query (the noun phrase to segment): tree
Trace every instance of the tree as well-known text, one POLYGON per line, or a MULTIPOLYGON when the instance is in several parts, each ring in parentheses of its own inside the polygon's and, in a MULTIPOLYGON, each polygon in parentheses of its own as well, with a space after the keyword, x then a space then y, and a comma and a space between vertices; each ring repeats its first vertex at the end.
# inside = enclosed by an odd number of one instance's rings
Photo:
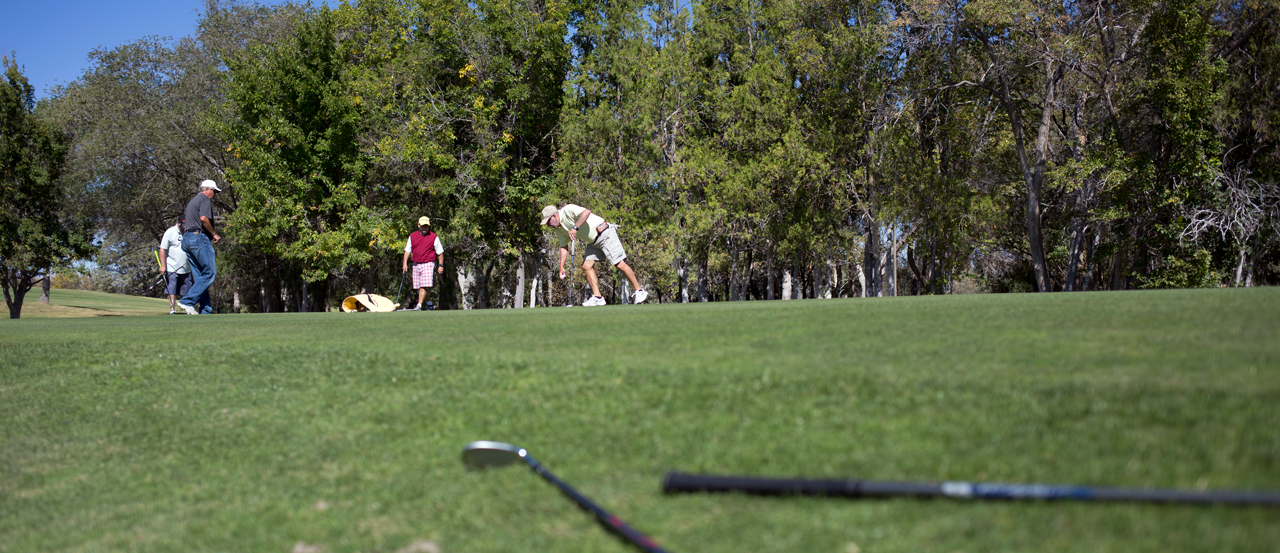
POLYGON ((0 88, 0 219, 0 280, 11 319, 19 319, 25 295, 36 282, 50 277, 50 269, 53 265, 87 257, 92 252, 84 225, 64 216, 61 210, 65 187, 60 179, 67 151, 65 136, 52 125, 36 116, 34 90, 23 75, 16 61, 3 57, 6 81, 0 88))
MULTIPOLYGON (((361 201, 367 190, 366 172, 369 161, 356 140, 361 108, 344 75, 346 61, 336 36, 337 21, 333 12, 323 7, 300 24, 292 38, 270 47, 258 43, 228 60, 231 82, 226 92, 237 117, 226 131, 232 141, 228 148, 241 162, 227 173, 238 202, 228 221, 228 235, 243 246, 289 261, 298 268, 305 283, 327 282, 333 272, 369 262, 375 235, 390 233, 393 223, 381 217, 361 201)), ((316 308, 324 309, 326 285, 312 289, 316 308)))

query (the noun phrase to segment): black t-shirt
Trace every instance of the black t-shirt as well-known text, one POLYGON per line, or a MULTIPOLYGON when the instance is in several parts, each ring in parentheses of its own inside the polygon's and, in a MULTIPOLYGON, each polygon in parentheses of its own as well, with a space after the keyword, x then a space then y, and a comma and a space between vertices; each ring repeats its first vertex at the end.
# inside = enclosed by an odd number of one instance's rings
POLYGON ((203 225, 200 219, 200 215, 209 219, 212 226, 212 206, 211 201, 207 196, 202 193, 198 193, 189 201, 185 211, 185 216, 184 231, 203 230, 203 225))

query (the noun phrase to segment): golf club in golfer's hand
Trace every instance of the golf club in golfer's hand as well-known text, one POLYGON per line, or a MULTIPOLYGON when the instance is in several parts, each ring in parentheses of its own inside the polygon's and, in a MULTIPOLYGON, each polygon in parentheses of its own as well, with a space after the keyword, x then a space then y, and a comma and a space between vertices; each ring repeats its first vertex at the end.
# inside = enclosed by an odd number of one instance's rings
POLYGON ((773 479, 698 475, 667 473, 662 482, 663 492, 738 492, 756 495, 817 495, 861 498, 897 496, 932 497, 945 497, 961 499, 1021 499, 1182 503, 1213 503, 1268 506, 1280 506, 1280 493, 1265 492, 1134 489, 1036 484, 982 483, 958 482, 929 483, 846 480, 773 479))
POLYGON ((642 550, 652 553, 666 553, 655 540, 633 529, 619 518, 603 509, 559 479, 529 455, 525 449, 507 443, 488 441, 476 441, 465 445, 462 454, 463 463, 470 469, 481 469, 505 466, 522 460, 545 479, 555 485, 584 509, 590 511, 609 529, 624 537, 642 550))

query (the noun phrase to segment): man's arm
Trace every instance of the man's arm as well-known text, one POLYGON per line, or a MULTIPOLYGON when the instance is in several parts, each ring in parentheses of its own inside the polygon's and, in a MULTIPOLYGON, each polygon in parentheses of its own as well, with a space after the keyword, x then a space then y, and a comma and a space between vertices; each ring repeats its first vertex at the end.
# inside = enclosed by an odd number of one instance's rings
POLYGON ((167 277, 167 269, 168 247, 164 248, 158 248, 158 251, 161 258, 160 267, 163 274, 167 277))
POLYGON ((220 241, 220 237, 215 231, 213 227, 212 222, 208 217, 201 215, 200 220, 203 226, 207 231, 213 238, 213 242, 216 243, 220 241))
POLYGON ((434 248, 437 258, 437 270, 438 274, 443 274, 444 256, 444 248, 437 234, 437 236, 434 242, 434 248))
POLYGON ((576 239, 576 234, 577 228, 580 228, 586 224, 588 218, 591 214, 590 210, 584 207, 579 214, 576 221, 574 223, 574 228, 568 229, 568 233, 571 241, 576 239))
POLYGON ((559 276, 561 279, 565 278, 566 274, 564 266, 569 254, 569 250, 565 247, 560 247, 559 272, 559 276))
POLYGON ((407 251, 403 254, 402 265, 402 273, 407 272, 408 268, 408 263, 411 253, 407 251))

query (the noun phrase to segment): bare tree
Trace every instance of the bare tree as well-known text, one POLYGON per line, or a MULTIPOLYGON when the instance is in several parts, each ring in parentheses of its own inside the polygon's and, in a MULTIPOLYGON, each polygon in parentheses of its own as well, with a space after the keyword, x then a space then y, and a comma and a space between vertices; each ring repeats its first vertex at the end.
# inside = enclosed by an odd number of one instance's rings
POLYGON ((1191 215, 1191 220, 1180 235, 1184 239, 1197 240, 1203 235, 1216 230, 1225 241, 1229 235, 1239 250, 1234 286, 1240 286, 1245 277, 1245 268, 1252 247, 1254 261, 1265 252, 1266 243, 1255 239, 1260 237, 1259 232, 1280 219, 1280 187, 1271 182, 1260 182, 1250 177, 1251 171, 1242 165, 1237 165, 1232 172, 1219 171, 1215 180, 1222 193, 1222 199, 1217 206, 1199 209, 1191 215))

